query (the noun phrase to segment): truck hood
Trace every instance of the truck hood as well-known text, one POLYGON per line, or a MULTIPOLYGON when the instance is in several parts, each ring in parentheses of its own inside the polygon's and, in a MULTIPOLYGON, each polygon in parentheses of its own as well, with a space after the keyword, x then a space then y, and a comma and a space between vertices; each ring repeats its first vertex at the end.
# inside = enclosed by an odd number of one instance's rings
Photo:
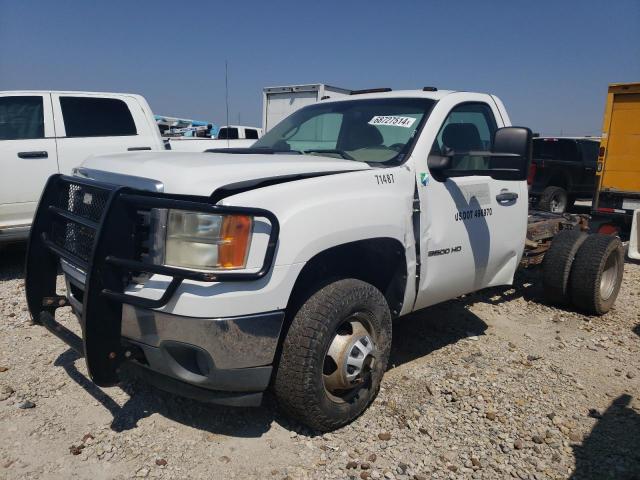
POLYGON ((308 176, 371 169, 367 163, 308 155, 284 154, 236 154, 214 153, 180 153, 168 151, 166 152, 145 152, 104 155, 89 157, 81 166, 85 175, 97 179, 111 178, 110 182, 134 187, 140 182, 130 182, 131 177, 152 180, 163 185, 162 191, 169 193, 208 196, 221 187, 231 184, 275 177, 308 176), (101 175, 101 171, 116 175, 101 175))

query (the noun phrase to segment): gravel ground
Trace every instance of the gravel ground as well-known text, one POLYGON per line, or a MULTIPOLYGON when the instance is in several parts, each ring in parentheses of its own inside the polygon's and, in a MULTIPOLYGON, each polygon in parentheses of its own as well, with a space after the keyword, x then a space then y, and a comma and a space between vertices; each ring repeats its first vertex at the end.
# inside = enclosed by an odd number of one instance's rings
MULTIPOLYGON (((122 479, 140 477, 168 479, 215 478, 269 478, 278 479, 319 478, 406 479, 511 478, 640 479, 640 264, 626 263, 623 287, 614 310, 600 319, 542 305, 537 272, 521 272, 513 289, 492 289, 421 311, 396 323, 391 361, 379 395, 369 410, 351 425, 333 433, 318 435, 286 420, 267 398, 265 407, 254 409, 221 408, 179 398, 134 381, 105 390, 96 387, 87 379, 84 363, 46 330, 31 325, 25 303, 22 270, 23 247, 13 247, 0 252, 0 479, 61 478, 122 479)), ((70 327, 76 321, 67 314, 61 320, 70 327)))

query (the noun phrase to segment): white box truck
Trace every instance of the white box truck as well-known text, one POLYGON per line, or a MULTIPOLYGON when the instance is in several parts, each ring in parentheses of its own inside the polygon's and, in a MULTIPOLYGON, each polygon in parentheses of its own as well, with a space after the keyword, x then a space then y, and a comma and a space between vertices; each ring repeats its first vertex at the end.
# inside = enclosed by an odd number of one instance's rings
POLYGON ((303 85, 297 85, 270 87, 263 88, 263 131, 266 132, 272 128, 285 118, 295 111, 303 107, 317 102, 321 100, 330 98, 333 99, 349 95, 352 90, 335 87, 324 84, 305 84, 303 85))

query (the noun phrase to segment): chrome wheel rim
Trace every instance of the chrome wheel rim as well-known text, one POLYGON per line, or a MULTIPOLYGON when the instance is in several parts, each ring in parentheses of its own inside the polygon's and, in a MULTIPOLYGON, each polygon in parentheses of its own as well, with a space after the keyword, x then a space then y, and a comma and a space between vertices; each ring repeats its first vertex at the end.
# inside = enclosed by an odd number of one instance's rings
POLYGON ((616 251, 613 251, 606 260, 600 282, 600 293, 602 300, 607 300, 612 295, 616 285, 618 276, 618 272, 620 267, 619 262, 619 256, 616 251))
POLYGON ((325 390, 329 395, 343 400, 349 397, 369 380, 371 371, 375 364, 376 348, 373 338, 362 319, 357 316, 352 316, 340 324, 336 330, 325 355, 323 365, 323 383, 325 390))

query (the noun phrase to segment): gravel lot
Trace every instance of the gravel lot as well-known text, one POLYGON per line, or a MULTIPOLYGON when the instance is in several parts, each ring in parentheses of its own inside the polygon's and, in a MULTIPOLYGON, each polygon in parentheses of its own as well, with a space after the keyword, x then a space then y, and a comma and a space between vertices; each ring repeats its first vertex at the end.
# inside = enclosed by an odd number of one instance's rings
MULTIPOLYGON (((640 264, 626 263, 624 283, 614 311, 599 319, 541 305, 538 275, 533 271, 520 274, 513 289, 492 289, 419 312, 396 323, 391 362, 381 392, 371 408, 353 424, 331 434, 317 435, 289 422, 280 415, 270 399, 260 409, 235 409, 206 405, 167 394, 135 381, 106 390, 95 387, 87 378, 84 362, 41 327, 31 326, 26 309, 22 274, 24 247, 11 247, 0 252, 0 479, 49 478, 190 478, 345 478, 400 479, 511 478, 640 479, 640 264)), ((65 313, 62 321, 70 327, 76 321, 65 313)))

